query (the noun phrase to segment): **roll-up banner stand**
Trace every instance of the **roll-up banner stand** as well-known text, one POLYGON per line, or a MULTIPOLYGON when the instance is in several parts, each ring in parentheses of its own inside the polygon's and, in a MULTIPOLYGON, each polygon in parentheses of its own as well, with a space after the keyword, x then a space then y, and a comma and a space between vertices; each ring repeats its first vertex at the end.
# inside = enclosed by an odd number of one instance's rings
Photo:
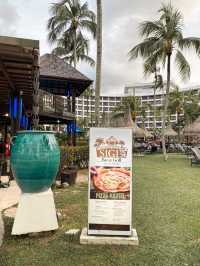
POLYGON ((88 207, 88 235, 107 235, 130 236, 132 233, 132 163, 133 165, 132 156, 132 129, 116 128, 90 128, 90 148, 89 171, 88 207))

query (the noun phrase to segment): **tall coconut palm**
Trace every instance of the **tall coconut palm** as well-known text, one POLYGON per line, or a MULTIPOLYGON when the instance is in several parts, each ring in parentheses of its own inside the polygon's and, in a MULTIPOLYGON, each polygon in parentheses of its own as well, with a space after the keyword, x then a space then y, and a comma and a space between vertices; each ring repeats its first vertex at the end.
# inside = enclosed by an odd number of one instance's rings
MULTIPOLYGON (((62 58, 66 62, 72 65, 74 61, 74 48, 73 39, 72 41, 69 35, 64 33, 62 37, 61 38, 57 40, 57 47, 53 49, 52 53, 62 58)), ((95 65, 95 61, 89 56, 88 57, 89 49, 89 40, 84 38, 80 32, 79 35, 77 37, 77 43, 76 52, 77 64, 79 61, 83 61, 87 63, 91 66, 93 67, 95 65)))
POLYGON ((82 35, 83 31, 86 31, 92 34, 95 39, 96 33, 96 17, 93 11, 89 10, 88 3, 81 4, 80 0, 61 0, 60 2, 52 4, 50 11, 52 16, 48 21, 47 27, 49 31, 48 38, 51 43, 56 43, 59 39, 63 38, 63 33, 65 38, 68 37, 69 45, 73 44, 73 60, 74 66, 76 69, 77 61, 77 40, 78 36, 82 35))
POLYGON ((99 111, 100 104, 100 100, 101 82, 101 75, 102 57, 102 1, 100 0, 96 0, 97 8, 97 47, 96 66, 96 78, 95 95, 96 99, 95 108, 95 120, 96 126, 98 126, 100 121, 100 109, 99 111))
POLYGON ((179 10, 175 9, 171 4, 163 4, 159 11, 160 17, 158 20, 152 21, 147 21, 143 22, 140 26, 140 35, 145 38, 143 41, 131 49, 129 53, 130 59, 131 61, 141 55, 145 59, 147 64, 153 65, 158 62, 162 62, 163 66, 167 65, 167 82, 166 93, 163 116, 162 136, 162 140, 163 152, 165 160, 167 159, 165 144, 165 136, 166 116, 168 108, 169 96, 170 85, 171 79, 171 68, 172 54, 174 57, 174 61, 182 78, 186 79, 190 77, 190 67, 188 62, 181 51, 185 48, 194 48, 198 56, 200 52, 200 38, 192 37, 184 38, 182 33, 183 31, 183 17, 179 10))

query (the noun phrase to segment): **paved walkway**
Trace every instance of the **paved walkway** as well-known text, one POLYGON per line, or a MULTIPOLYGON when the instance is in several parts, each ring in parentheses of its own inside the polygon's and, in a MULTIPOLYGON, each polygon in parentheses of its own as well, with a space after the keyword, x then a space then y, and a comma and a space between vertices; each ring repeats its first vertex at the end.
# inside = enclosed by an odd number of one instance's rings
POLYGON ((0 213, 0 248, 3 242, 4 230, 4 225, 1 212, 0 213))
POLYGON ((20 190, 15 181, 11 181, 10 186, 7 188, 0 188, 0 212, 18 203, 20 195, 20 190))
MULTIPOLYGON (((4 227, 2 215, 2 211, 18 203, 20 195, 20 190, 15 181, 11 181, 10 184, 11 185, 7 188, 0 188, 0 246, 2 245, 4 233, 4 227)), ((0 179, 4 182, 3 178, 0 179)), ((5 180, 7 179, 6 177, 5 180)))

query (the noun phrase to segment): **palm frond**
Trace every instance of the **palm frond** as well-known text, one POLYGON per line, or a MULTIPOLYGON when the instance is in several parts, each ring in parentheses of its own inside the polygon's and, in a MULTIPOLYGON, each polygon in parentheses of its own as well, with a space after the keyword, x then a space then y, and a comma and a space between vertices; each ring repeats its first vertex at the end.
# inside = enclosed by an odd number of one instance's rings
POLYGON ((179 46, 181 49, 186 48, 194 48, 197 54, 200 55, 200 38, 194 37, 187 37, 189 38, 184 38, 179 41, 179 46))
POLYGON ((151 55, 145 60, 145 64, 150 66, 150 65, 154 66, 159 63, 162 59, 163 55, 163 50, 161 49, 163 48, 159 49, 151 53, 151 55))
POLYGON ((147 76, 148 76, 156 72, 156 64, 154 65, 149 65, 148 62, 145 61, 143 67, 144 71, 144 75, 147 76))
POLYGON ((96 16, 94 12, 88 9, 88 4, 86 1, 81 7, 81 9, 80 18, 84 19, 86 18, 90 18, 91 20, 91 21, 95 22, 96 20, 96 16))
POLYGON ((160 36, 163 30, 163 28, 160 21, 144 21, 144 22, 140 24, 139 28, 139 32, 141 36, 149 37, 152 33, 155 36, 160 36))
POLYGON ((90 20, 83 19, 85 20, 81 20, 80 25, 81 28, 86 30, 93 35, 93 38, 96 38, 96 23, 90 20))
POLYGON ((183 80, 189 79, 190 77, 191 72, 190 70, 190 66, 188 62, 184 56, 181 52, 182 51, 178 50, 177 51, 175 59, 175 62, 177 66, 179 73, 183 80))
POLYGON ((172 40, 178 40, 182 38, 183 20, 183 16, 181 12, 177 9, 172 6, 170 2, 169 4, 162 4, 162 6, 160 10, 159 11, 161 14, 160 21, 163 21, 164 25, 165 23, 166 32, 165 37, 172 40))
POLYGON ((152 51, 152 45, 157 41, 159 40, 155 37, 151 37, 146 39, 142 42, 137 45, 130 50, 128 54, 129 58, 129 60, 132 60, 140 56, 144 57, 145 58, 151 55, 152 51))
POLYGON ((92 67, 96 66, 95 65, 95 63, 94 59, 87 55, 83 54, 82 54, 80 55, 79 55, 78 59, 87 63, 92 67))

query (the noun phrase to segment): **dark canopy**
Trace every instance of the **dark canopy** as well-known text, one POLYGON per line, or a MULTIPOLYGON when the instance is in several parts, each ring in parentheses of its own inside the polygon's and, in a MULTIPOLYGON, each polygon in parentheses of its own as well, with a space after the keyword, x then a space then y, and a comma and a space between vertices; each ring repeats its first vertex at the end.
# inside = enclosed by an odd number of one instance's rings
POLYGON ((21 91, 26 104, 29 105, 31 104, 29 99, 32 94, 33 88, 33 76, 34 54, 33 56, 34 50, 39 50, 39 41, 35 40, 26 39, 10 37, 0 36, 0 116, 8 113, 9 97, 12 92, 17 92, 21 91))
POLYGON ((77 98, 88 86, 92 85, 92 80, 89 79, 84 75, 67 63, 62 59, 54 55, 50 54, 46 54, 40 57, 40 88, 54 94, 59 95, 68 96, 72 96, 74 90, 77 98))

